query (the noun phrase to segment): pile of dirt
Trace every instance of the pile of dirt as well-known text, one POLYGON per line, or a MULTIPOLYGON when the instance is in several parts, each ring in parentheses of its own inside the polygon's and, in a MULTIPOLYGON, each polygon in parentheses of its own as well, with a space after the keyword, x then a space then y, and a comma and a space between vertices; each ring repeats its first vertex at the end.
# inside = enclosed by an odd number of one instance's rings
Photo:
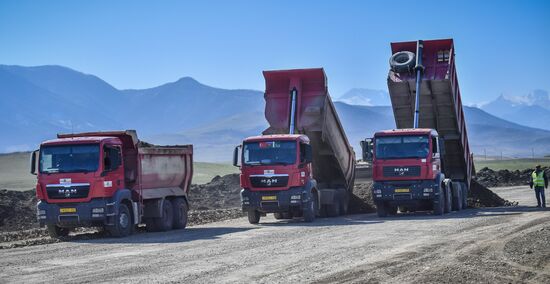
POLYGON ((0 190, 0 231, 8 231, 23 230, 37 227, 36 210, 36 204, 37 202, 34 190, 24 191, 13 191, 2 189, 4 190, 0 190))
MULTIPOLYGON (((501 170, 495 171, 486 167, 477 172, 475 179, 480 183, 488 187, 513 186, 528 185, 530 180, 531 175, 534 169, 518 170, 513 171, 505 170, 501 170)), ((542 167, 548 173, 550 173, 550 167, 542 167)))
POLYGON ((489 207, 512 206, 516 206, 518 202, 511 202, 502 198, 493 192, 488 188, 475 180, 471 180, 471 186, 468 197, 468 207, 478 208, 481 207, 489 207))
POLYGON ((374 204, 372 196, 372 182, 362 182, 364 183, 355 184, 352 197, 350 198, 349 209, 350 214, 370 213, 376 211, 376 207, 374 204))
POLYGON ((230 174, 222 177, 216 175, 209 183, 197 185, 195 184, 192 185, 189 193, 189 201, 191 209, 198 210, 225 209, 232 208, 240 208, 241 204, 240 197, 240 190, 241 190, 239 178, 239 174, 230 174))

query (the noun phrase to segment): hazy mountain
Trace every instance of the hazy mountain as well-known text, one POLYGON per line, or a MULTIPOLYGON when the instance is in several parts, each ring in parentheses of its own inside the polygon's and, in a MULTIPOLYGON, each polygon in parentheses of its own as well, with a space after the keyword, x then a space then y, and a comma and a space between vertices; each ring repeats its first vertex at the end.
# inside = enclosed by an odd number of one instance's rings
MULTIPOLYGON (((35 149, 42 140, 52 138, 59 132, 123 129, 136 129, 143 140, 160 144, 194 144, 196 161, 231 161, 232 149, 245 137, 258 134, 267 127, 264 114, 263 92, 250 90, 228 90, 206 86, 189 77, 153 88, 141 90, 118 90, 95 76, 84 74, 61 66, 25 67, 0 65, 0 125, 2 132, 0 143, 0 152, 35 149)), ((477 108, 465 107, 469 136, 473 151, 478 154, 486 150, 488 155, 500 155, 501 150, 505 156, 517 155, 530 156, 532 147, 537 155, 550 152, 550 131, 526 127, 491 115, 477 108)), ((337 101, 335 105, 351 145, 356 149, 360 140, 372 136, 376 130, 395 128, 392 109, 388 106, 374 106, 352 105, 337 101)), ((374 99, 369 101, 375 104, 385 104, 374 99)))
POLYGON ((339 97, 334 100, 342 102, 351 105, 376 106, 390 106, 391 104, 388 92, 383 90, 377 90, 361 88, 353 88, 339 97))
POLYGON ((502 95, 493 101, 480 107, 484 110, 492 114, 501 118, 519 123, 528 126, 550 130, 550 124, 548 123, 550 120, 550 96, 547 91, 541 90, 536 90, 525 96, 506 96, 502 95))

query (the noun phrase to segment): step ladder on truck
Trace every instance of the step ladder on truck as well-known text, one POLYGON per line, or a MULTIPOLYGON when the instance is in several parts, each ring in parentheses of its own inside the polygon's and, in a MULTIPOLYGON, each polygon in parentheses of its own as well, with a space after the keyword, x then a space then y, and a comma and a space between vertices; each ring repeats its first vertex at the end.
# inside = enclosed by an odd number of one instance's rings
POLYGON ((472 155, 470 151, 462 102, 455 64, 454 43, 451 39, 391 43, 392 54, 387 82, 397 129, 376 132, 373 138, 362 141, 362 150, 372 153, 373 175, 373 196, 379 217, 396 214, 398 210, 402 212, 422 210, 433 210, 434 214, 439 215, 467 207, 467 197, 474 168, 472 155))

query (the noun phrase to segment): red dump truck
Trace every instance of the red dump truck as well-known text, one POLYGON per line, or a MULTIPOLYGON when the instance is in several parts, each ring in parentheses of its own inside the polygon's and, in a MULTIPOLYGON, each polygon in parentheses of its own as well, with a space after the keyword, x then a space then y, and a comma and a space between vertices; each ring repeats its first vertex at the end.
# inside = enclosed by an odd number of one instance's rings
POLYGON ((139 141, 134 130, 126 131, 100 132, 73 134, 59 134, 57 139, 46 141, 40 145, 40 149, 33 152, 31 158, 31 173, 37 174, 36 196, 39 201, 37 205, 37 215, 40 226, 46 226, 52 238, 66 236, 72 227, 103 227, 112 235, 118 237, 130 235, 137 224, 145 223, 148 231, 161 231, 184 228, 187 223, 188 200, 187 196, 192 178, 193 168, 192 158, 193 152, 192 145, 176 146, 153 146, 139 141))
POLYGON ((394 215, 398 211, 432 210, 438 215, 454 210, 460 210, 467 206, 467 197, 474 166, 468 142, 465 119, 455 65, 454 47, 452 39, 391 43, 392 55, 390 59, 390 69, 387 81, 397 129, 377 132, 372 142, 364 141, 363 148, 373 152, 373 197, 378 209, 378 216, 394 215))
POLYGON ((266 81, 265 99, 265 116, 270 126, 259 136, 246 138, 241 145, 234 149, 234 166, 240 161, 241 174, 240 176, 242 209, 248 213, 249 222, 254 224, 259 222, 261 216, 267 213, 275 213, 276 219, 289 219, 295 217, 303 217, 307 223, 313 221, 317 215, 335 216, 346 213, 354 181, 355 159, 354 152, 347 139, 328 92, 326 76, 322 68, 262 72, 266 81))

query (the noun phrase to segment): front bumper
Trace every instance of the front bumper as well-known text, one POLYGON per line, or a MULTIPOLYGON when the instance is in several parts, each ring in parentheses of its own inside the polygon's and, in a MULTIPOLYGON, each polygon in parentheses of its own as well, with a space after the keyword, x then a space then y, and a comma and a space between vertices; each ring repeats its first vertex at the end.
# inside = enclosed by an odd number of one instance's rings
POLYGON ((48 203, 44 201, 39 201, 37 205, 37 216, 39 224, 42 227, 46 225, 56 225, 62 227, 78 227, 101 226, 111 224, 114 214, 115 202, 108 199, 98 198, 100 199, 93 199, 89 202, 85 203, 48 203), (62 213, 62 210, 67 211, 62 213))
POLYGON ((243 211, 255 210, 266 213, 287 212, 293 209, 301 209, 311 201, 312 197, 311 193, 302 187, 294 187, 287 190, 277 191, 253 191, 246 189, 242 189, 240 193, 241 197, 241 202, 243 211))
POLYGON ((401 204, 408 203, 420 200, 434 200, 439 194, 438 184, 430 180, 425 180, 423 181, 410 181, 388 182, 374 182, 372 191, 374 202, 381 201, 397 203, 401 204))

